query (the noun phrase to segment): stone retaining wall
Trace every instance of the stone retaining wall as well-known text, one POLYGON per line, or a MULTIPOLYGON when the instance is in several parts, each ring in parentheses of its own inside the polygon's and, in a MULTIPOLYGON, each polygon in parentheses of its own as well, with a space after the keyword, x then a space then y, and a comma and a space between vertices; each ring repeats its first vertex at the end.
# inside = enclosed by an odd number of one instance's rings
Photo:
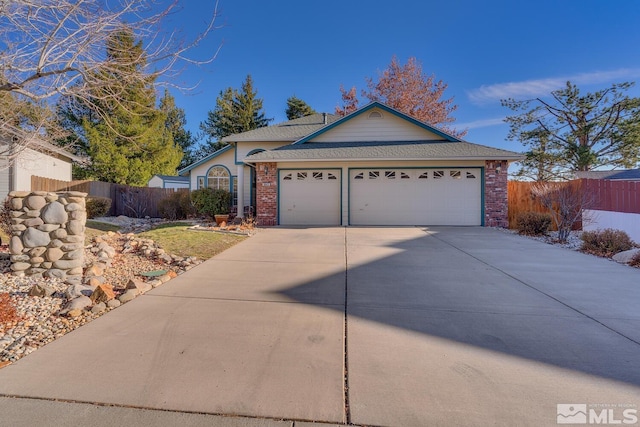
POLYGON ((25 275, 36 278, 47 277, 57 277, 72 284, 81 283, 84 260, 84 250, 86 215, 86 193, 72 191, 55 193, 40 191, 27 192, 21 191, 12 191, 9 195, 12 234, 9 245, 13 274, 19 276, 25 275))

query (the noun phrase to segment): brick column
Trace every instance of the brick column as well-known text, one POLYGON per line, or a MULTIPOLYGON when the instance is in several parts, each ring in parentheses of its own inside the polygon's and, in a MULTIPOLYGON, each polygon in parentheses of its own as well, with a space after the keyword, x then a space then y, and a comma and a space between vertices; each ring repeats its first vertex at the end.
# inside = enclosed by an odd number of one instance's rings
POLYGON ((507 181, 508 175, 507 171, 508 165, 507 161, 501 160, 493 161, 489 160, 485 162, 485 207, 485 222, 484 226, 501 227, 508 227, 508 210, 507 181))
POLYGON ((277 225, 277 197, 278 193, 277 170, 277 163, 258 163, 256 167, 256 182, 257 186, 256 190, 257 216, 256 215, 258 226, 273 226, 277 225))

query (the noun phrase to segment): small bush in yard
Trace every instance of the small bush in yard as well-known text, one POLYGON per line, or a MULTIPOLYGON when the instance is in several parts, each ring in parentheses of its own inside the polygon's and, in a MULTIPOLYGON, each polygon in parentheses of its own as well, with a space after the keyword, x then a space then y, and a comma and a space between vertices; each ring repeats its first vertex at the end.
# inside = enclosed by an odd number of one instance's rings
POLYGON ((158 202, 158 210, 162 218, 172 220, 185 219, 187 218, 195 213, 195 209, 191 201, 190 193, 187 191, 177 191, 158 202))
POLYGON ((11 217, 10 212, 12 211, 10 204, 8 196, 4 201, 4 202, 0 207, 0 230, 8 236, 12 235, 11 225, 12 225, 11 217))
POLYGON ((640 252, 638 252, 632 257, 629 263, 629 265, 637 268, 640 268, 640 252))
POLYGON ((16 309, 12 302, 8 293, 2 293, 0 296, 0 332, 3 328, 3 326, 14 322, 19 320, 16 309))
POLYGON ((517 220, 517 229, 520 234, 537 236, 546 234, 550 227, 552 220, 551 215, 546 213, 532 212, 525 212, 518 215, 517 220))
POLYGON ((626 232, 609 228, 604 230, 588 231, 583 232, 581 238, 583 242, 581 249, 585 252, 604 257, 611 257, 617 253, 631 249, 634 245, 632 241, 626 232))
POLYGON ((211 217, 221 214, 228 214, 231 206, 231 194, 227 191, 218 189, 214 190, 210 188, 197 189, 191 193, 191 199, 196 210, 199 214, 211 217))
POLYGON ((110 198, 102 197, 89 197, 86 201, 86 210, 88 218, 93 218, 105 216, 109 210, 111 206, 112 201, 110 198))

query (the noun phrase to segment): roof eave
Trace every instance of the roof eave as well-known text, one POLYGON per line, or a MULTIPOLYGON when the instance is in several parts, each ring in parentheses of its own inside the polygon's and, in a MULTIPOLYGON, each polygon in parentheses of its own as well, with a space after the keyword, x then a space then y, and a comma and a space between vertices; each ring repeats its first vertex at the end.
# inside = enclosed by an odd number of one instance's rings
POLYGON ((441 157, 419 158, 381 158, 377 157, 367 158, 292 158, 266 159, 255 159, 247 158, 242 161, 246 163, 274 163, 297 162, 353 162, 376 161, 456 161, 499 160, 506 160, 512 162, 523 160, 525 156, 509 156, 504 155, 500 156, 453 156, 441 157))
POLYGON ((183 173, 187 173, 198 166, 199 166, 227 151, 234 146, 230 144, 216 151, 201 159, 186 167, 182 169, 177 171, 178 175, 182 175, 183 173))

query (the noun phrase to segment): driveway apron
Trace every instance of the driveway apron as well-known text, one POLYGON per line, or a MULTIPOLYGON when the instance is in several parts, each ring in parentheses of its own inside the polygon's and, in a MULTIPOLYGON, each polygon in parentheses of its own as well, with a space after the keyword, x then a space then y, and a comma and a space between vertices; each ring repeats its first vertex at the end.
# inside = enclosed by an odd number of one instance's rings
MULTIPOLYGON (((640 270, 487 228, 471 227, 269 228, 162 286, 109 313, 0 371, 0 395, 54 400, 108 404, 130 409, 143 408, 197 413, 247 416, 247 423, 287 420, 300 427, 307 421, 383 426, 466 425, 557 425, 557 404, 640 405, 640 311, 640 270)), ((621 420, 622 410, 616 406, 610 416, 621 420)), ((0 409, 12 403, 0 398, 0 409)))

